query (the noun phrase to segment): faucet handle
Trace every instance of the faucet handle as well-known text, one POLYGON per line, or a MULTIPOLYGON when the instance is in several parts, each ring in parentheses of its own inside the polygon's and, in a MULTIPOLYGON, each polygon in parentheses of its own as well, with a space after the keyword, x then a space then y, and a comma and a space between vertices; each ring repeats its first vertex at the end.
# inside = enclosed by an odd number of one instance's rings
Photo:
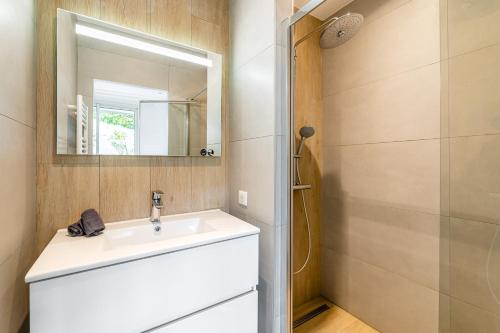
POLYGON ((153 206, 157 208, 163 208, 162 197, 163 194, 165 194, 161 191, 153 191, 152 198, 153 206))
POLYGON ((159 201, 161 201, 162 196, 164 193, 162 191, 158 190, 154 190, 152 193, 152 200, 159 201))

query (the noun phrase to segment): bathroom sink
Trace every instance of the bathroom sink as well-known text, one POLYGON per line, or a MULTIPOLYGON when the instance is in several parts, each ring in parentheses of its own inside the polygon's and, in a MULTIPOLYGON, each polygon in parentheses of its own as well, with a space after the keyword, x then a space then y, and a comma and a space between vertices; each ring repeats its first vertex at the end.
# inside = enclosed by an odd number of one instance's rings
POLYGON ((142 223, 139 225, 133 225, 129 227, 122 225, 118 228, 107 231, 104 235, 106 249, 113 249, 126 246, 142 245, 147 243, 156 242, 197 234, 211 232, 215 230, 215 229, 199 218, 194 218, 178 221, 161 221, 161 231, 155 231, 152 224, 142 223))
POLYGON ((94 237, 68 237, 66 228, 58 231, 29 271, 24 280, 28 283, 83 271, 178 251, 259 233, 259 229, 237 218, 219 210, 210 210, 201 212, 173 215, 160 217, 161 231, 156 232, 153 225, 148 218, 110 223, 106 223, 106 228, 102 234, 94 237))

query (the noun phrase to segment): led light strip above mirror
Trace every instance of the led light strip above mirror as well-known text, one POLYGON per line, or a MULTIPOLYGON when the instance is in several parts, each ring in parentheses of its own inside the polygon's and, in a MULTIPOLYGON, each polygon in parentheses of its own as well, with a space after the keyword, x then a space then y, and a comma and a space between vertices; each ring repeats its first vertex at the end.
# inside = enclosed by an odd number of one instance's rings
POLYGON ((84 25, 76 24, 75 30, 76 34, 104 41, 152 53, 200 65, 207 67, 212 67, 213 63, 211 59, 206 58, 168 48, 132 38, 123 36, 84 25))

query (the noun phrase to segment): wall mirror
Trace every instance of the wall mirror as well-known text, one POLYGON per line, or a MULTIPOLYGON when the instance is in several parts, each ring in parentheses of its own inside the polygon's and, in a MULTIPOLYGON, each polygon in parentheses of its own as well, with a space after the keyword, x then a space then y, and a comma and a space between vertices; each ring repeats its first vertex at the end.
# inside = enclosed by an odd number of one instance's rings
POLYGON ((220 54, 198 49, 66 11, 58 8, 57 22, 57 154, 100 155, 192 156, 221 156, 222 58, 220 54))

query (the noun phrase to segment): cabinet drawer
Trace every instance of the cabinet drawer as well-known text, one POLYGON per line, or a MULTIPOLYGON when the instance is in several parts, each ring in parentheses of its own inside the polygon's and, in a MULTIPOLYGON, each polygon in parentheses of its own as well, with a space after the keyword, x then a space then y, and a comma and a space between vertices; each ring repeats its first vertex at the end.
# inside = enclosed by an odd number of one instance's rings
POLYGON ((251 292, 210 308, 191 315, 172 323, 151 331, 151 333, 191 333, 195 332, 212 333, 257 333, 258 314, 258 300, 257 291, 251 292))
POLYGON ((92 270, 37 282, 30 284, 30 318, 31 333, 77 333, 142 332, 243 294, 248 292, 258 284, 258 234, 230 240, 92 270))

